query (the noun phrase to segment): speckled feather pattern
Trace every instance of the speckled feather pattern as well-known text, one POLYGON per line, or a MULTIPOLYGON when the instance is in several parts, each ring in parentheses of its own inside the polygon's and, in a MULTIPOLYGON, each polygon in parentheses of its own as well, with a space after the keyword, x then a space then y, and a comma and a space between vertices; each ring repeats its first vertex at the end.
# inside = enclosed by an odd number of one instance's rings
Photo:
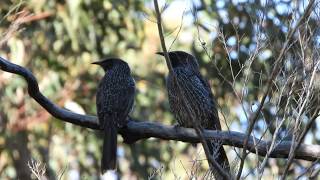
MULTIPOLYGON (((172 63, 177 82, 174 81, 174 75, 170 72, 167 78, 167 88, 169 99, 170 108, 176 119, 179 125, 183 127, 194 128, 198 125, 205 129, 221 130, 221 127, 218 115, 217 106, 208 83, 201 75, 199 70, 199 66, 196 59, 193 56, 181 51, 178 51, 169 53, 170 59, 172 63)), ((209 151, 216 158, 217 162, 224 167, 226 171, 230 172, 230 166, 224 148, 218 144, 215 144, 208 140, 209 151)), ((215 179, 221 179, 220 175, 213 172, 215 179)))
MULTIPOLYGON (((216 129, 221 130, 221 128, 216 107, 216 104, 209 86, 207 82, 203 78, 198 71, 191 67, 185 66, 173 68, 176 75, 180 88, 183 92, 182 97, 184 97, 185 102, 189 107, 192 112, 197 118, 197 122, 200 123, 201 127, 207 129, 216 129)), ((167 87, 169 99, 170 108, 174 115, 177 120, 178 124, 184 127, 188 127, 190 128, 194 127, 192 118, 188 115, 186 107, 183 106, 180 98, 177 93, 179 93, 177 85, 173 81, 173 77, 170 73, 167 78, 167 87)))
POLYGON ((103 78, 100 82, 97 92, 97 99, 96 99, 98 115, 100 124, 105 127, 109 125, 109 123, 113 123, 116 127, 120 128, 126 125, 126 119, 132 108, 133 107, 135 90, 135 82, 130 74, 130 70, 127 64, 123 63, 117 63, 109 70, 108 70, 103 78))
POLYGON ((105 71, 105 75, 100 82, 98 87, 96 99, 97 107, 97 112, 100 125, 103 130, 104 128, 104 138, 101 162, 101 174, 105 173, 108 169, 116 169, 117 163, 117 134, 118 128, 121 128, 125 126, 127 122, 127 117, 133 107, 135 90, 135 84, 134 80, 130 74, 130 69, 127 63, 120 59, 114 58, 110 58, 102 61, 95 63, 100 65, 105 71))

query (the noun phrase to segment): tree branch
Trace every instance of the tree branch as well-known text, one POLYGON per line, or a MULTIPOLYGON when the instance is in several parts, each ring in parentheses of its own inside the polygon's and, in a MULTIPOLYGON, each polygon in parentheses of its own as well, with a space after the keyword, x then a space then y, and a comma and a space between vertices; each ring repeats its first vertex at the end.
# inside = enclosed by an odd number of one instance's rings
MULTIPOLYGON (((160 123, 143 121, 143 122, 130 121, 127 126, 126 129, 122 129, 120 133, 124 133, 129 132, 135 134, 140 135, 141 139, 144 139, 152 137, 161 139, 166 140, 173 140, 191 143, 196 143, 200 142, 197 134, 194 129, 190 128, 186 128, 170 126, 164 125, 160 123)), ((243 144, 246 134, 238 132, 232 131, 203 130, 203 134, 205 139, 210 140, 217 140, 224 145, 235 146, 233 147, 243 148, 243 144)), ((320 158, 320 145, 311 145, 301 144, 297 150, 295 155, 295 159, 301 159, 309 161, 314 161, 320 158)), ((256 138, 257 146, 254 145, 254 139, 250 137, 247 145, 249 152, 256 153, 257 148, 259 156, 265 156, 271 144, 271 142, 262 141, 256 138)), ((283 141, 277 145, 270 155, 270 157, 275 158, 287 158, 290 150, 291 141, 283 141)))
POLYGON ((18 65, 12 63, 8 61, 1 57, 0 58, 0 68, 4 71, 20 75, 27 81, 28 85, 28 92, 30 96, 34 99, 53 116, 64 121, 68 122, 85 127, 93 129, 100 129, 97 117, 93 116, 83 115, 78 114, 65 109, 61 108, 52 102, 47 98, 39 91, 39 87, 36 79, 30 71, 18 65))
MULTIPOLYGON (((62 108, 52 102, 42 94, 39 90, 38 84, 36 79, 30 71, 18 65, 11 63, 0 56, 0 68, 4 71, 20 75, 28 82, 28 91, 31 97, 33 98, 54 117, 60 120, 91 129, 100 130, 97 117, 95 116, 78 114, 62 108)), ((152 137, 167 140, 183 141, 184 142, 195 143, 199 142, 199 138, 194 129, 186 128, 176 128, 172 126, 163 125, 155 122, 141 121, 140 122, 132 120, 128 123, 126 128, 121 129, 119 133, 123 136, 126 143, 132 143, 135 141, 152 137), (140 138, 132 140, 128 137, 133 134, 140 138)), ((224 131, 204 130, 203 133, 204 138, 210 140, 217 140, 223 144, 240 148, 243 148, 246 134, 230 131, 224 131)), ((320 158, 320 145, 311 145, 301 144, 295 152, 295 159, 301 159, 309 161, 314 161, 320 158)), ((249 137, 247 147, 250 152, 256 153, 256 148, 260 156, 265 156, 272 142, 260 141, 258 139, 254 139, 257 143, 257 147, 254 144, 254 140, 252 136, 249 137)), ((270 155, 270 157, 277 158, 287 158, 291 147, 291 141, 285 141, 277 145, 270 155)))
POLYGON ((290 43, 296 31, 297 31, 301 24, 303 24, 308 17, 310 16, 315 0, 311 0, 305 10, 303 14, 299 19, 297 23, 294 27, 290 28, 289 31, 286 36, 286 40, 283 45, 279 54, 274 64, 275 64, 270 76, 270 77, 267 82, 266 89, 261 100, 257 109, 253 115, 249 120, 249 126, 247 130, 247 135, 244 141, 244 147, 242 151, 241 160, 238 173, 236 179, 239 180, 241 176, 242 171, 247 154, 246 152, 247 144, 247 140, 249 137, 258 118, 266 100, 271 90, 272 85, 274 80, 280 71, 279 70, 281 67, 281 63, 283 59, 284 58, 290 43))
POLYGON ((159 33, 160 41, 161 45, 164 55, 169 72, 174 74, 173 68, 168 54, 167 47, 166 49, 165 41, 163 33, 162 23, 161 23, 162 21, 161 14, 159 9, 158 2, 157 0, 154 0, 154 4, 155 8, 157 21, 157 25, 159 33))
MULTIPOLYGON (((210 153, 208 144, 205 140, 202 132, 202 128, 197 123, 196 119, 191 112, 191 110, 189 109, 184 97, 180 97, 179 98, 183 106, 185 107, 187 111, 187 115, 191 117, 195 126, 194 129, 195 129, 198 136, 202 145, 209 164, 210 169, 214 168, 223 178, 224 179, 230 179, 230 177, 229 173, 225 171, 222 167, 213 157, 210 153)), ((157 23, 159 34, 161 44, 169 71, 169 73, 171 73, 173 77, 173 82, 177 85, 179 94, 181 96, 181 94, 185 94, 183 89, 180 86, 177 80, 177 78, 172 66, 169 55, 168 54, 165 43, 162 26, 161 22, 162 22, 161 18, 161 14, 159 9, 158 2, 157 0, 154 0, 155 12, 156 10, 157 23)))

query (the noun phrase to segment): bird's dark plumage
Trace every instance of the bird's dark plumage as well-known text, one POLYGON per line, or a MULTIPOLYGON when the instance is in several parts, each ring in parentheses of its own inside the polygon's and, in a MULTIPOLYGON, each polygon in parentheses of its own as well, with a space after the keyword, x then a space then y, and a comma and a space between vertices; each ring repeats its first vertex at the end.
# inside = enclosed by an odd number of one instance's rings
POLYGON ((120 59, 114 58, 110 58, 97 62, 92 63, 101 66, 105 70, 105 74, 103 78, 100 82, 97 91, 96 99, 97 111, 99 122, 101 126, 104 130, 105 135, 104 136, 103 151, 101 163, 101 172, 103 173, 110 169, 116 169, 117 145, 117 129, 125 126, 127 122, 127 117, 133 106, 134 101, 135 87, 135 82, 131 75, 130 69, 127 63, 120 59))
MULTIPOLYGON (((174 83, 173 79, 174 77, 172 73, 169 73, 167 80, 167 88, 169 99, 170 108, 174 115, 180 126, 191 128, 195 128, 192 117, 189 116, 187 108, 194 116, 201 127, 205 129, 221 130, 221 126, 219 120, 216 102, 215 101, 209 85, 207 81, 202 77, 199 70, 199 66, 196 58, 192 55, 182 51, 173 51, 168 53, 174 72, 176 76, 177 83, 174 83), (184 94, 178 94, 180 89, 184 94), (182 103, 182 98, 184 99, 184 103, 182 103), (178 89, 177 82, 180 86, 178 89), (185 105, 190 106, 186 108, 185 105)), ((223 146, 217 147, 220 149, 215 148, 214 144, 208 141, 209 148, 214 157, 216 157, 217 162, 225 168, 229 173, 230 171, 229 163, 225 152, 223 146), (213 152, 217 152, 215 156, 213 152)), ((159 53, 157 54, 164 55, 163 53, 159 53)))

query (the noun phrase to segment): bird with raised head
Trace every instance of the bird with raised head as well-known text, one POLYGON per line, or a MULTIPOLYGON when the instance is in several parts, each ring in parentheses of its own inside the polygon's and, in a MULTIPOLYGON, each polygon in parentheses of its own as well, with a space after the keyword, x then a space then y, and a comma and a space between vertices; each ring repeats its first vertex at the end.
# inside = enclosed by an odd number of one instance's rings
POLYGON ((96 62, 92 63, 100 66, 104 69, 105 73, 104 77, 101 80, 97 89, 96 100, 97 112, 99 123, 101 127, 104 131, 104 138, 102 155, 101 164, 101 174, 105 173, 107 170, 116 169, 117 155, 117 132, 119 128, 123 128, 127 123, 128 115, 133 108, 135 91, 135 82, 131 74, 130 68, 126 62, 120 59, 116 58, 108 58, 101 61, 96 62))
MULTIPOLYGON (((166 82, 169 100, 170 109, 174 115, 177 121, 179 126, 190 128, 196 128, 194 122, 202 128, 216 130, 221 130, 221 127, 218 115, 217 105, 210 87, 208 81, 204 79, 200 73, 197 59, 192 55, 183 51, 172 51, 168 52, 169 58, 174 72, 169 72, 166 82), (191 111, 192 116, 189 115, 191 111)), ((229 173, 230 169, 229 163, 224 149, 222 145, 218 145, 211 142, 207 141, 211 154, 222 167, 229 173)), ((157 54, 164 56, 164 52, 158 52, 157 54)))

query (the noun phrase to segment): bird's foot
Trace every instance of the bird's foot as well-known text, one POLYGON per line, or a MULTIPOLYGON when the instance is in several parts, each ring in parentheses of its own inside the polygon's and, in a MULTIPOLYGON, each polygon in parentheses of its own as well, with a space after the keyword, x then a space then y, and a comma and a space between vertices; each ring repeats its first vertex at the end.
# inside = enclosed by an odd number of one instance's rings
POLYGON ((132 117, 128 116, 127 117, 125 120, 124 125, 123 127, 127 127, 127 124, 131 121, 135 121, 132 117))
POLYGON ((176 131, 177 130, 181 127, 182 127, 180 124, 176 123, 173 125, 173 127, 176 131))

